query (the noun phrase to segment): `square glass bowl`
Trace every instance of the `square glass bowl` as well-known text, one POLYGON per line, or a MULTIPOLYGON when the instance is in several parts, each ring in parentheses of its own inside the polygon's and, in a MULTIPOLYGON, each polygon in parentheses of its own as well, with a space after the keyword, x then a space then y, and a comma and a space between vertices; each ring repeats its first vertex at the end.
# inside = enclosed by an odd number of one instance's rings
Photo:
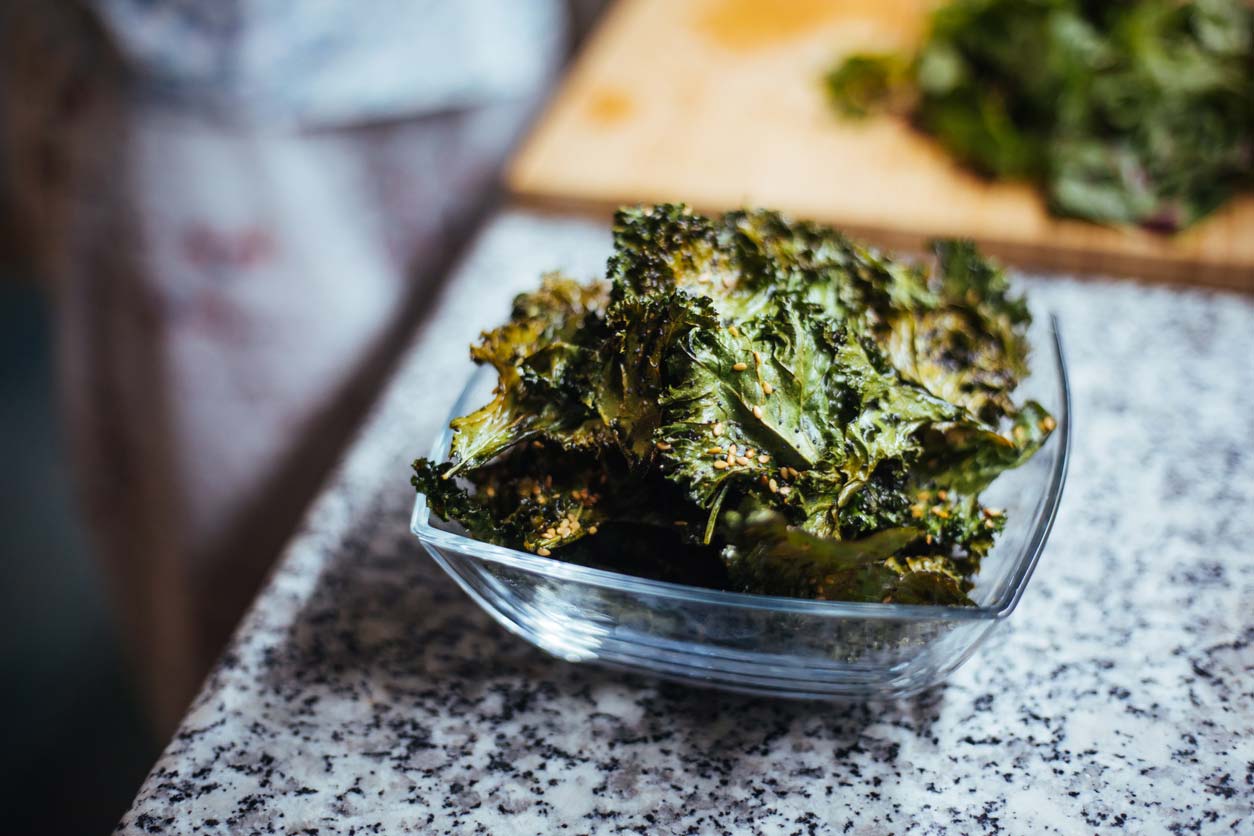
MULTIPOLYGON (((1063 349, 1055 317, 1031 331, 1033 373, 1015 395, 1038 400, 1057 418, 1057 428, 1040 451, 1024 466, 1004 473, 983 495, 988 504, 1007 509, 1007 525, 983 563, 971 596, 977 607, 831 602, 711 590, 598 570, 478 541, 433 524, 424 496, 417 496, 410 527, 433 558, 482 607, 504 627, 551 654, 572 662, 589 662, 727 690, 780 697, 825 699, 908 696, 939 682, 960 666, 1016 607, 1044 549, 1062 493, 1070 445, 1070 398, 1063 349)), ((481 368, 461 395, 450 419, 487 402, 496 376, 481 368)), ((430 454, 434 461, 447 460, 452 433, 446 428, 430 454)))

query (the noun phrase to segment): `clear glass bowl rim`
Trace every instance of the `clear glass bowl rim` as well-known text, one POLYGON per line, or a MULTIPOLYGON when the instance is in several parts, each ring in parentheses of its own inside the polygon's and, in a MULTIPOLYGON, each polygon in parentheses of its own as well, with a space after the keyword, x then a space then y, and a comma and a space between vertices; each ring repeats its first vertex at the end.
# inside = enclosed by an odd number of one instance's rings
MULTIPOLYGON (((1048 477, 1044 512, 1018 557, 1009 583, 999 597, 986 606, 964 607, 886 603, 824 601, 709 589, 627 575, 573 564, 492 544, 432 526, 425 496, 418 493, 411 516, 411 531, 426 544, 560 580, 578 582, 598 587, 720 606, 814 615, 823 617, 910 620, 992 620, 1005 618, 1016 608, 1042 554, 1055 519, 1065 483, 1071 448, 1071 396, 1062 338, 1057 316, 1049 315, 1051 355, 1058 375, 1059 401, 1055 438, 1050 441, 1061 446, 1048 477)), ((469 403, 481 375, 492 373, 482 366, 474 372, 453 407, 444 428, 430 451, 432 461, 446 461, 451 445, 452 430, 447 423, 477 405, 469 403)))

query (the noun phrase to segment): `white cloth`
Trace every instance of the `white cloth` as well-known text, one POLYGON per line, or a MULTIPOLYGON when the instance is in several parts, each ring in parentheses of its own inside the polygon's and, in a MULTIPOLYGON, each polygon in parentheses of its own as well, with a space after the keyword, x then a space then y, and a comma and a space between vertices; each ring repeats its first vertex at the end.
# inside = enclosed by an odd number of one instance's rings
POLYGON ((219 106, 266 119, 325 124, 341 124, 468 107, 526 96, 543 83, 565 43, 565 22, 561 0, 211 0, 91 0, 95 9, 150 93, 165 100, 212 102, 219 106))

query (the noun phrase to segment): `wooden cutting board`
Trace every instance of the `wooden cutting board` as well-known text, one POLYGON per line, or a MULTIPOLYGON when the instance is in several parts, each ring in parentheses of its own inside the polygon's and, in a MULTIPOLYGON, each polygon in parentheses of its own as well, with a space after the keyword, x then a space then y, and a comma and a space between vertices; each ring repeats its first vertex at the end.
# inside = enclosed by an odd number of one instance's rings
POLYGON ((957 166, 930 140, 891 116, 854 123, 837 118, 826 102, 821 78, 841 54, 851 50, 908 49, 923 35, 929 1, 908 0, 618 0, 508 169, 508 187, 522 202, 604 212, 624 203, 682 200, 705 212, 762 205, 837 225, 890 247, 915 249, 932 236, 970 236, 1007 260, 1026 267, 1125 275, 1254 290, 1254 197, 1246 196, 1186 232, 1171 237, 1052 218, 1031 186, 988 183, 957 166))

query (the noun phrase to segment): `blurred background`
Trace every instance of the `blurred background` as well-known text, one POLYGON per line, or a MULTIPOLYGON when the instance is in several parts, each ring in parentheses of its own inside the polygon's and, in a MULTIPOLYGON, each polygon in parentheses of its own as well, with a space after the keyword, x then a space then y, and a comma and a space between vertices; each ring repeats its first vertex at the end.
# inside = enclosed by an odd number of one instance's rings
POLYGON ((105 590, 102 569, 93 558, 74 485, 54 380, 53 316, 45 290, 9 250, 0 269, 0 452, 7 471, 0 503, 0 627, 5 743, 0 758, 5 799, 25 802, 10 805, 15 820, 5 826, 17 833, 105 833, 122 812, 159 750, 159 736, 145 718, 105 590))
POLYGON ((497 195, 499 167, 602 6, 599 0, 328 2, 299 7, 283 0, 151 3, 134 0, 13 0, 0 5, 0 450, 6 469, 0 513, 0 640, 6 732, 0 767, 10 808, 5 833, 105 833, 114 826, 373 395, 449 261, 497 195))

